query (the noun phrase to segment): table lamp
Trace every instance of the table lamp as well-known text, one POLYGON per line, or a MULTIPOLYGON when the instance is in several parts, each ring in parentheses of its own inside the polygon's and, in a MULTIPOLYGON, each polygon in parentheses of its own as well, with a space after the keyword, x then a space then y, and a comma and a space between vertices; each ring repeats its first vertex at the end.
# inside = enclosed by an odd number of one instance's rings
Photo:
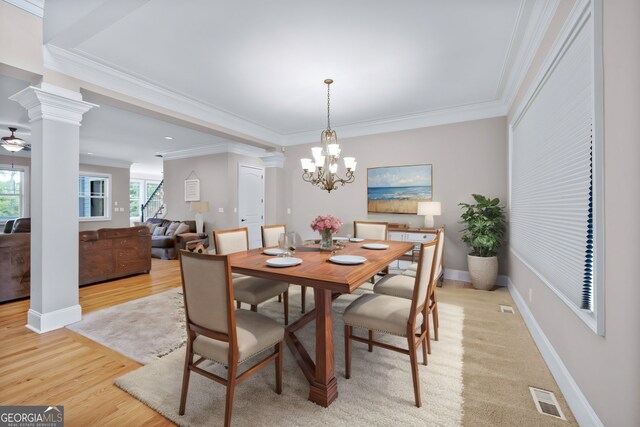
POLYGON ((434 228, 434 216, 437 215, 437 216, 441 215, 441 202, 418 202, 417 215, 424 215, 425 217, 424 224, 425 228, 434 228))
POLYGON ((209 212, 209 203, 205 201, 199 201, 195 202, 191 202, 190 211, 195 212, 196 232, 202 234, 204 231, 204 224, 202 212, 209 212))

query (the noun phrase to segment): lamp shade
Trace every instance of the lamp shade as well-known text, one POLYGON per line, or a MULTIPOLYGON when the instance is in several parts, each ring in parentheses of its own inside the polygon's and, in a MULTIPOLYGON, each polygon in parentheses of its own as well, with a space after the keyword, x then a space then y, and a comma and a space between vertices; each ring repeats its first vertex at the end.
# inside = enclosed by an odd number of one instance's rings
POLYGON ((209 210, 209 203, 206 201, 199 201, 195 202, 191 202, 190 210, 193 212, 208 212, 209 210))
POLYGON ((441 215, 441 202, 419 202, 418 205, 417 215, 441 215))

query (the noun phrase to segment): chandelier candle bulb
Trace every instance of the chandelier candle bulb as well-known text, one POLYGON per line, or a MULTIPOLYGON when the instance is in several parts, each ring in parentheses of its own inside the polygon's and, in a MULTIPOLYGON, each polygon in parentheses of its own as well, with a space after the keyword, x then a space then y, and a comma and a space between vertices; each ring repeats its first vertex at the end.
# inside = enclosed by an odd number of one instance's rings
POLYGON ((328 147, 328 151, 330 156, 338 156, 340 152, 340 149, 338 144, 329 144, 328 147))
POLYGON ((309 164, 308 171, 310 173, 314 173, 316 170, 316 164, 312 162, 309 164))
POLYGON ((355 158, 353 157, 345 157, 344 160, 344 164, 346 169, 355 170, 355 158))
POLYGON ((304 159, 300 159, 302 167, 305 170, 309 170, 312 163, 312 160, 307 158, 302 158, 304 159))

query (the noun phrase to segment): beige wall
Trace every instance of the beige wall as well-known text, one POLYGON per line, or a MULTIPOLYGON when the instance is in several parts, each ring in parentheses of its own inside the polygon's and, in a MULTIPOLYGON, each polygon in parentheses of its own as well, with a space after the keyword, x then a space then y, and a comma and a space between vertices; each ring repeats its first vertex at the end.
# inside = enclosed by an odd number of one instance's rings
POLYGON ((79 231, 92 230, 96 230, 102 228, 121 228, 130 226, 129 217, 129 194, 130 172, 129 168, 121 168, 100 166, 84 164, 80 164, 79 169, 82 172, 109 174, 111 175, 111 220, 105 221, 80 221, 79 226, 79 231), (124 212, 116 212, 116 208, 124 208, 124 212))
POLYGON ((33 80, 36 75, 42 75, 43 71, 42 49, 43 39, 43 32, 42 19, 4 1, 0 1, 0 16, 2 20, 0 27, 0 73, 9 75, 27 80, 33 80))
MULTIPOLYGON (((238 213, 233 210, 238 208, 238 168, 240 164, 263 167, 263 160, 233 153, 223 153, 183 159, 165 160, 163 165, 164 175, 164 187, 167 218, 179 220, 194 219, 194 213, 190 212, 190 203, 184 201, 184 181, 193 170, 200 180, 201 196, 201 201, 208 201, 210 205, 210 211, 203 214, 205 223, 205 231, 209 232, 213 229, 223 229, 239 227, 238 213), (219 208, 224 209, 223 213, 218 212, 219 208)), ((275 199, 266 195, 275 194, 274 187, 279 174, 268 167, 265 171, 265 223, 269 223, 276 213, 275 199)))
MULTIPOLYGON (((637 283, 640 272, 640 228, 637 217, 640 207, 640 171, 638 167, 640 123, 637 117, 640 111, 640 49, 636 48, 640 36, 640 3, 636 0, 622 0, 615 2, 604 1, 603 31, 604 79, 604 116, 605 253, 605 337, 597 336, 525 266, 516 258, 511 255, 509 276, 521 295, 526 296, 531 288, 532 300, 527 303, 536 320, 604 425, 609 426, 640 426, 640 334, 638 330, 640 323, 640 288, 637 283)), ((564 15, 551 29, 554 39, 564 19, 564 15)), ((565 6, 559 13, 568 14, 565 6)), ((543 58, 547 51, 542 51, 538 57, 543 58)))
POLYGON ((436 218, 436 225, 446 224, 448 230, 444 256, 447 268, 467 271, 466 256, 468 251, 460 239, 459 202, 470 201, 472 192, 507 200, 507 136, 506 119, 502 117, 413 130, 346 139, 340 140, 343 155, 357 157, 356 181, 330 194, 302 181, 299 158, 311 156, 310 145, 287 147, 283 181, 284 196, 279 218, 285 218, 288 229, 299 232, 304 238, 318 237, 308 226, 316 215, 330 213, 338 216, 345 224, 342 235, 353 232, 352 221, 357 220, 385 221, 407 223, 415 226, 424 224, 424 219, 415 215, 367 214, 367 182, 366 171, 368 167, 405 165, 429 163, 433 165, 433 190, 434 200, 442 202, 442 216, 436 218), (290 215, 285 214, 288 207, 293 211, 290 215))

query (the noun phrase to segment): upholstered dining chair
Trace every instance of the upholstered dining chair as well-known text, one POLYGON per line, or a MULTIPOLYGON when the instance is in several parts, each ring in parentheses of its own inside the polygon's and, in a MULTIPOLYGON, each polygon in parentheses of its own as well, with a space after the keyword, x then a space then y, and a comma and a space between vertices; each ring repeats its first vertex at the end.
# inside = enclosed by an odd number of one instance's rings
MULTIPOLYGON (((270 225, 261 227, 262 240, 262 247, 267 248, 277 246, 279 245, 279 238, 281 233, 286 233, 286 226, 283 224, 279 224, 277 225, 270 225)), ((301 286, 301 313, 305 313, 306 309, 306 286, 301 286)), ((280 302, 280 295, 279 300, 280 302)))
MULTIPOLYGON (((388 223, 385 222, 354 221, 354 237, 373 240, 388 240, 388 223)), ((388 275, 388 266, 381 272, 388 275)), ((370 280, 373 284, 375 281, 374 276, 370 280)))
POLYGON ((428 318, 425 314, 428 303, 428 288, 433 284, 435 250, 438 240, 421 244, 418 273, 411 300, 398 297, 380 294, 364 294, 350 304, 346 309, 343 315, 345 326, 344 334, 345 338, 345 375, 348 380, 351 374, 351 341, 356 341, 409 355, 411 365, 415 402, 417 407, 421 406, 420 388, 417 355, 417 348, 422 344, 423 358, 423 364, 427 365, 427 354, 425 340, 429 339, 428 318), (360 328, 370 331, 374 331, 407 338, 408 349, 398 347, 371 339, 367 339, 353 334, 353 328, 360 328))
MULTIPOLYGON (((374 293, 389 295, 412 300, 414 287, 417 282, 417 272, 420 267, 420 263, 416 263, 416 275, 412 276, 401 274, 397 275, 395 274, 387 275, 374 285, 374 293)), ((439 229, 436 234, 434 241, 437 241, 434 265, 435 269, 433 283, 429 288, 428 301, 426 314, 432 316, 433 322, 434 338, 437 342, 439 338, 438 332, 439 324, 436 288, 436 284, 441 273, 444 242, 444 229, 439 229)), ((431 354, 431 344, 429 338, 427 344, 428 353, 431 354)))
MULTIPOLYGON (((289 285, 284 282, 278 282, 257 277, 234 274, 232 278, 234 289, 234 296, 237 303, 237 308, 241 308, 241 303, 245 303, 250 305, 252 311, 257 312, 257 306, 263 302, 280 295, 284 296, 283 300, 285 325, 288 325, 288 291, 289 285)), ((248 250, 248 229, 244 226, 243 228, 224 230, 214 230, 213 233, 216 254, 221 255, 225 255, 248 250)))
POLYGON ((228 256, 201 254, 180 250, 180 261, 187 330, 187 345, 179 410, 179 415, 184 415, 191 371, 195 372, 226 386, 225 426, 230 426, 235 386, 240 382, 275 360, 276 374, 276 393, 282 394, 283 348, 284 328, 272 319, 254 312, 234 309, 234 290, 228 256), (204 360, 211 360, 227 367, 227 379, 198 367, 204 360), (238 375, 238 366, 249 358, 272 349, 266 357, 238 375), (194 363, 194 355, 200 356, 194 363))

